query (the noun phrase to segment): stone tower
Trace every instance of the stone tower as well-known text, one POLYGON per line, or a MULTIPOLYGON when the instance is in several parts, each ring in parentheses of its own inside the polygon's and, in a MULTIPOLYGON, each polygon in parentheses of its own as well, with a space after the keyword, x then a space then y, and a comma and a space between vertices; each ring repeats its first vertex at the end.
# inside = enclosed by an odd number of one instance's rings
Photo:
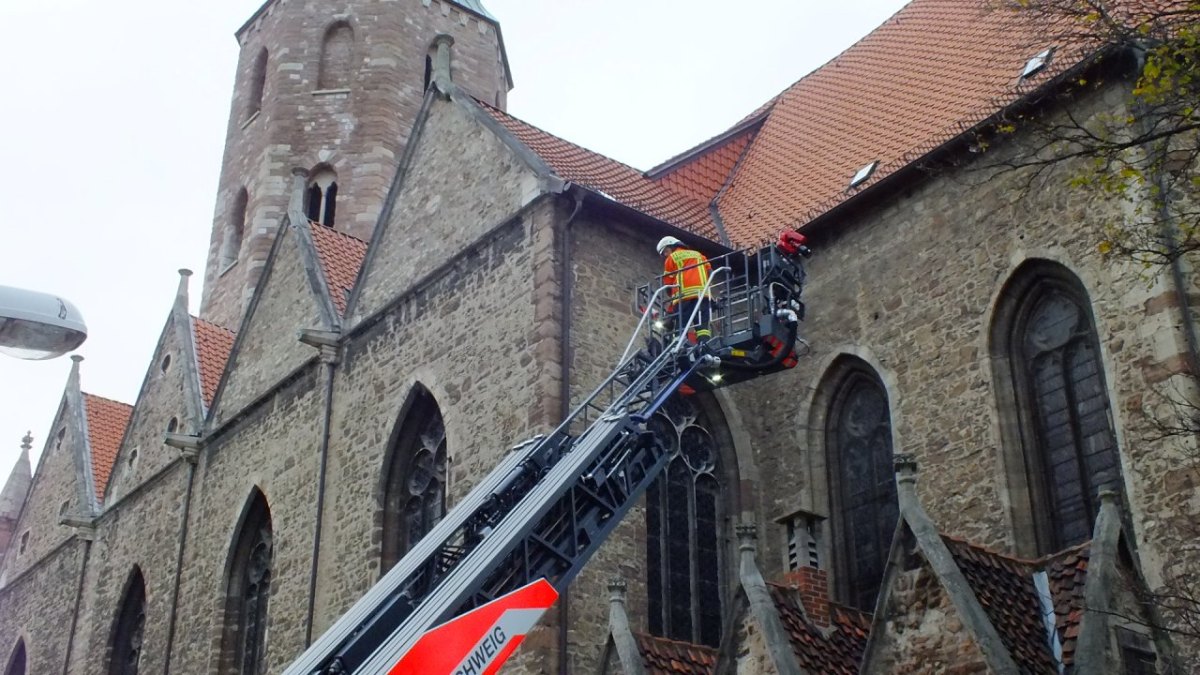
POLYGON ((275 232, 285 214, 294 168, 308 170, 305 208, 310 218, 365 240, 370 238, 411 129, 422 106, 424 92, 441 60, 448 59, 451 79, 478 98, 503 109, 512 83, 499 25, 478 0, 268 0, 236 33, 240 51, 206 268, 201 315, 235 330, 267 260, 275 232))

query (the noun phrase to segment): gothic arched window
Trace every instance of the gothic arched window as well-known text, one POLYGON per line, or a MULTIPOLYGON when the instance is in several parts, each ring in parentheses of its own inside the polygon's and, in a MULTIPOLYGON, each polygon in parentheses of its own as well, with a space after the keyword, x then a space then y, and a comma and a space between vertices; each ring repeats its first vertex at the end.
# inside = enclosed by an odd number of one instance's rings
POLYGON ((110 675, 137 675, 143 651, 143 643, 146 609, 146 599, 144 579, 140 570, 136 567, 128 580, 113 633, 109 671, 110 675))
POLYGON ((1013 279, 1002 298, 993 332, 993 356, 1000 365, 996 372, 1001 379, 1002 413, 1009 421, 1006 445, 1020 447, 1019 457, 1005 458, 1017 468, 1014 484, 1027 486, 1029 500, 1013 499, 1015 507, 1028 508, 1030 513, 1016 521, 1031 524, 1037 553, 1050 553, 1092 538, 1092 527, 1099 508, 1098 492, 1103 488, 1121 489, 1121 476, 1116 441, 1110 417, 1110 406, 1100 358, 1099 344, 1087 294, 1077 279, 1061 266, 1042 261, 1029 266, 1013 279))
POLYGON ((248 205, 248 191, 243 187, 237 194, 230 210, 223 240, 221 246, 220 263, 220 272, 227 268, 238 260, 243 239, 248 205))
POLYGON ((666 470, 648 489, 646 500, 647 562, 647 583, 650 633, 673 639, 716 646, 720 643, 722 627, 723 568, 726 516, 729 512, 725 494, 726 486, 716 428, 692 399, 675 396, 649 421, 649 427, 668 449, 670 457, 666 470))
POLYGON ((18 641, 9 660, 8 665, 5 671, 5 675, 26 675, 27 671, 27 657, 25 644, 23 639, 18 641))
POLYGON ((269 56, 268 51, 264 46, 256 56, 251 75, 248 93, 246 118, 248 119, 261 111, 266 82, 269 56))
POLYGON ((266 672, 265 666, 268 608, 273 568, 273 535, 270 511, 264 495, 256 490, 249 501, 231 553, 227 591, 222 656, 222 673, 242 675, 259 675, 266 672))
POLYGON ((886 393, 877 376, 862 363, 844 365, 844 373, 838 378, 827 415, 825 433, 829 472, 836 592, 842 602, 866 612, 873 611, 899 515, 894 469, 890 413, 886 393))
POLYGON ((306 197, 306 214, 310 221, 333 228, 336 214, 336 201, 338 189, 336 173, 328 168, 322 168, 315 171, 310 181, 306 197))
POLYGON ((319 64, 318 89, 322 90, 349 89, 353 63, 353 50, 354 34, 349 24, 343 21, 331 25, 324 36, 319 64))
POLYGON ((407 409, 392 435, 383 498, 382 572, 386 572, 446 514, 447 445, 444 422, 436 401, 426 389, 418 385, 410 396, 407 409))

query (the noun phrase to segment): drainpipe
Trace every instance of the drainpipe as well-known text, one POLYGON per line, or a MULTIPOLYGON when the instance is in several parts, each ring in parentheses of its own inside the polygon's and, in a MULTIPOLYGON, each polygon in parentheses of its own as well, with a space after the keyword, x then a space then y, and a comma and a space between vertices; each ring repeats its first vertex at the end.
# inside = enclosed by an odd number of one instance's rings
MULTIPOLYGON (((1194 310, 1188 297, 1186 280, 1178 252, 1177 237, 1178 231, 1170 214, 1168 186, 1163 173, 1163 162, 1167 156, 1169 139, 1162 139, 1147 151, 1150 156, 1158 156, 1158 162, 1154 172, 1153 181, 1159 192, 1160 200, 1157 209, 1161 238, 1168 249, 1170 274, 1179 306, 1188 352, 1187 356, 1190 373, 1193 378, 1200 378, 1200 338, 1197 334, 1194 310)), ((1141 72, 1145 65, 1147 48, 1143 45, 1136 45, 1134 49, 1137 71, 1141 72)), ((1142 109, 1136 116, 1143 135, 1153 131, 1142 109)))
MULTIPOLYGON (((559 277, 562 285, 560 326, 561 330, 560 365, 560 419, 565 420, 571 411, 570 398, 570 377, 572 322, 572 306, 573 282, 571 260, 572 245, 571 226, 583 208, 583 193, 573 186, 569 190, 574 203, 574 208, 563 224, 561 242, 559 277)), ((569 601, 570 597, 569 588, 564 588, 559 598, 558 671, 559 675, 569 675, 568 652, 569 601)))
POLYGON ((68 642, 63 667, 63 675, 68 675, 76 632, 86 573, 92 545, 92 532, 84 532, 82 527, 76 534, 83 540, 84 548, 73 611, 68 637, 68 642))
POLYGON ((189 531, 190 515, 190 509, 192 500, 195 474, 198 457, 197 450, 184 455, 188 465, 188 476, 182 515, 182 521, 177 540, 177 553, 175 563, 171 604, 169 612, 169 623, 165 651, 164 675, 170 675, 171 661, 173 653, 173 643, 175 638, 178 604, 180 594, 182 570, 186 543, 189 531))
POLYGON ((311 560, 308 600, 305 628, 305 647, 311 645, 314 621, 317 579, 321 546, 331 428, 334 379, 334 375, 338 362, 337 333, 318 335, 316 331, 305 331, 302 341, 319 345, 321 362, 324 366, 325 378, 319 473, 317 490, 316 519, 311 560))

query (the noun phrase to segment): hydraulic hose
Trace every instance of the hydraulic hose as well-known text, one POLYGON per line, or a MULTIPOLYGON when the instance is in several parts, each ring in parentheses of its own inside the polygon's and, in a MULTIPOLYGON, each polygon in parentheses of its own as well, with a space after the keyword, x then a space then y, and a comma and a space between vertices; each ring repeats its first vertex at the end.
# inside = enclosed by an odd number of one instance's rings
POLYGON ((753 371, 771 368, 778 365, 783 362, 792 351, 792 345, 794 345, 798 332, 798 323, 790 323, 788 331, 788 338, 785 344, 785 348, 781 348, 778 353, 766 362, 750 364, 748 363, 739 363, 731 361, 722 361, 721 368, 728 368, 732 370, 753 371))

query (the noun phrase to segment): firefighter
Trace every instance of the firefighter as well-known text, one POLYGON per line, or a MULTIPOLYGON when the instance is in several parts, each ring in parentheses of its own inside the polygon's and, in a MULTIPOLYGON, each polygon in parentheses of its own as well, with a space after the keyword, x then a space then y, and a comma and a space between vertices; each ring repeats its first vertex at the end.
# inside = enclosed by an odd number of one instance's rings
POLYGON ((675 237, 667 236, 658 241, 657 252, 664 257, 663 284, 676 286, 670 290, 667 310, 672 329, 685 324, 699 305, 695 327, 695 341, 701 345, 711 338, 710 324, 711 316, 711 292, 706 289, 712 270, 711 265, 703 254, 687 247, 675 237), (675 316, 681 317, 676 321, 675 316))

